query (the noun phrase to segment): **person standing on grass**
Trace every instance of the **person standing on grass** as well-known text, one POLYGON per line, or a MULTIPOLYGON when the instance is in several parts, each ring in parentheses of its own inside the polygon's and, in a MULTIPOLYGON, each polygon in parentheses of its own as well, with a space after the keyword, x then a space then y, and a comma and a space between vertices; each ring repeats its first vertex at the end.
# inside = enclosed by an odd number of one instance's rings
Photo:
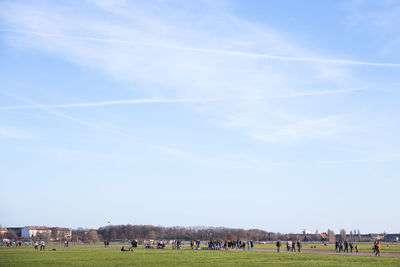
POLYGON ((44 252, 45 248, 45 241, 43 240, 39 243, 41 244, 40 249, 41 252, 43 250, 44 252))
POLYGON ((299 239, 297 242, 298 252, 301 252, 301 243, 299 239))
POLYGON ((293 240, 291 241, 292 245, 292 252, 296 252, 296 242, 293 240))
POLYGON ((279 239, 276 244, 277 250, 277 252, 280 252, 281 242, 279 239))
POLYGON ((375 256, 380 256, 380 253, 381 245, 379 241, 376 243, 376 249, 375 256))
POLYGON ((287 242, 287 252, 291 251, 290 250, 291 245, 289 239, 287 242))

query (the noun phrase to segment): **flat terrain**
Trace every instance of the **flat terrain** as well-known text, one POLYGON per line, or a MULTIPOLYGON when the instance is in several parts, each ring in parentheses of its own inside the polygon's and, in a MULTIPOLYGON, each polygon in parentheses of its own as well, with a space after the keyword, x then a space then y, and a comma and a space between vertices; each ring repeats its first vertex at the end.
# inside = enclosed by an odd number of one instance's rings
MULTIPOLYGON (((306 243, 302 245, 302 251, 306 252, 311 252, 322 251, 335 253, 335 244, 327 244, 325 245, 321 243, 306 243)), ((381 243, 381 251, 387 254, 400 254, 400 244, 386 243, 381 243)), ((373 248, 373 243, 358 243, 359 254, 372 254, 373 248)), ((256 249, 269 250, 276 250, 275 243, 268 243, 266 244, 256 244, 255 247, 256 249)), ((281 251, 286 251, 286 243, 282 241, 281 251)), ((352 254, 356 254, 354 248, 352 254)))
MULTIPOLYGON (((263 266, 267 265, 280 266, 400 266, 400 257, 376 257, 363 254, 364 256, 359 255, 337 254, 330 251, 324 246, 325 250, 317 250, 305 249, 303 253, 283 253, 269 252, 269 250, 274 248, 273 244, 268 244, 264 245, 257 245, 256 251, 252 252, 240 250, 218 251, 209 251, 201 250, 195 251, 184 249, 178 251, 167 249, 162 250, 137 248, 134 252, 120 252, 121 245, 113 245, 107 248, 100 245, 71 245, 67 248, 60 246, 54 245, 46 247, 46 251, 36 251, 31 247, 9 247, 0 247, 0 266, 125 266, 131 265, 136 266, 230 266, 238 265, 247 266, 263 266), (51 251, 54 247, 57 251, 51 251)), ((393 245, 391 253, 395 253, 400 250, 400 245, 393 245)))

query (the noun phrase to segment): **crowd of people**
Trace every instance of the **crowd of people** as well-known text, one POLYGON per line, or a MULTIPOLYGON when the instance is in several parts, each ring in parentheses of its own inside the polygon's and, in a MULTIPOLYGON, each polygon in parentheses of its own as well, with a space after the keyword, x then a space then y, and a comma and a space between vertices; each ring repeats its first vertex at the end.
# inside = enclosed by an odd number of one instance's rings
POLYGON ((182 248, 182 241, 180 240, 173 240, 172 243, 172 249, 178 249, 178 250, 182 248))
POLYGON ((350 247, 350 252, 352 253, 354 249, 357 254, 359 252, 358 247, 358 245, 351 241, 352 242, 350 242, 346 240, 344 242, 340 240, 339 240, 335 242, 335 251, 338 253, 343 252, 348 253, 350 247))
MULTIPOLYGON (((235 240, 231 241, 225 240, 226 241, 218 240, 210 240, 208 243, 207 249, 212 250, 223 250, 234 249, 236 248, 245 250, 247 246, 247 250, 254 250, 254 242, 252 241, 247 241, 235 240)), ((200 245, 200 241, 198 241, 198 245, 197 247, 198 249, 200 245)))
MULTIPOLYGON (((22 242, 20 241, 14 241, 14 242, 10 240, 6 240, 6 242, 3 241, 7 247, 11 247, 13 246, 20 247, 22 246, 22 242)), ((26 241, 24 245, 27 246, 27 242, 26 241)))
MULTIPOLYGON (((205 246, 201 247, 201 240, 190 240, 190 249, 195 250, 201 249, 202 250, 217 250, 240 249, 251 251, 254 251, 255 246, 253 241, 229 240, 211 240, 205 243, 205 246)), ((35 251, 36 250, 44 251, 46 244, 44 240, 36 241, 22 242, 18 240, 14 241, 4 239, 1 242, 2 245, 6 245, 8 247, 14 246, 18 247, 25 246, 34 246, 35 251)), ((348 253, 359 252, 358 244, 353 241, 343 240, 337 240, 335 243, 335 249, 336 253, 348 253)), ((302 248, 302 244, 300 240, 288 240, 286 243, 286 248, 287 252, 301 252, 302 248)), ((145 243, 145 248, 151 248, 162 249, 166 248, 166 244, 163 240, 151 243, 145 243)), ((183 241, 179 240, 173 240, 166 243, 171 244, 171 249, 176 250, 174 249, 180 250, 183 246, 183 241)), ((381 245, 379 241, 375 241, 373 247, 373 253, 377 256, 381 256, 381 245)), ((121 251, 133 251, 133 249, 138 247, 138 240, 132 240, 130 248, 126 249, 122 246, 121 251)), ((281 251, 282 242, 278 240, 275 245, 278 253, 281 251)), ((106 248, 110 245, 110 241, 104 241, 104 245, 106 248)), ((70 242, 66 240, 64 242, 64 247, 68 247, 70 242)), ((325 247, 328 244, 324 243, 325 247)))
MULTIPOLYGON (((254 241, 245 241, 237 240, 233 241, 223 240, 212 240, 208 241, 206 246, 201 247, 201 240, 190 240, 190 249, 195 250, 193 249, 212 250, 223 250, 234 249, 236 248, 245 250, 247 247, 247 250, 254 250, 254 241)), ((179 240, 172 240, 170 244, 173 250, 177 249, 178 250, 183 247, 183 241, 179 240)), ((149 243, 145 243, 145 248, 165 248, 165 243, 162 241, 158 241, 157 245, 149 243)))
MULTIPOLYGON (((300 240, 297 241, 297 242, 293 240, 288 240, 286 243, 287 252, 301 252, 302 245, 300 240), (297 251, 296 248, 296 244, 297 246, 297 251)), ((277 252, 280 252, 280 248, 282 244, 280 240, 279 240, 276 242, 277 252)))

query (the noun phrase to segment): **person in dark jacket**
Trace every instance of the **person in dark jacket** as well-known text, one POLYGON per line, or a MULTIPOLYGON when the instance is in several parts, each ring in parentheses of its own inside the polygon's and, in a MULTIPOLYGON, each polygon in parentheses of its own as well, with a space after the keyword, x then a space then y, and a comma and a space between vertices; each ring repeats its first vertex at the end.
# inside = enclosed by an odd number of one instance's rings
POLYGON ((278 240, 276 243, 277 251, 278 252, 280 252, 281 243, 282 242, 278 240))

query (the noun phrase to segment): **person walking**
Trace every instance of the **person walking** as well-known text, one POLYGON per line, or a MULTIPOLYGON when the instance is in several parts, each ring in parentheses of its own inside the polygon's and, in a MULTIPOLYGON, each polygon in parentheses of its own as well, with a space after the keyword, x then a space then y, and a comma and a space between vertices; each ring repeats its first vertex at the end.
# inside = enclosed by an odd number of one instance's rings
POLYGON ((301 243, 299 239, 297 242, 298 252, 301 252, 301 243))
POLYGON ((376 249, 375 256, 381 256, 380 253, 381 245, 379 241, 376 243, 376 249))

